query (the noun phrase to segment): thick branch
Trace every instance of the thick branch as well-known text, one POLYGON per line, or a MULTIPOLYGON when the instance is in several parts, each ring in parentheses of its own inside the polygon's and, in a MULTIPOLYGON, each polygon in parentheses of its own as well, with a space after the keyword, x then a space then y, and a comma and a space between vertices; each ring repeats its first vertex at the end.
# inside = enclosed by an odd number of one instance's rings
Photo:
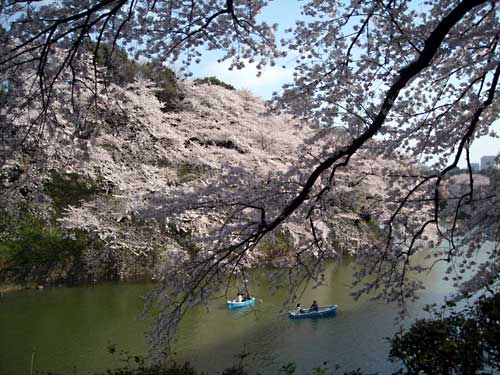
POLYGON ((440 47, 444 39, 451 29, 455 25, 472 9, 487 2, 487 0, 464 0, 445 17, 440 22, 426 40, 422 52, 418 58, 400 71, 398 76, 387 92, 385 99, 376 117, 364 133, 363 133, 348 146, 341 149, 336 152, 316 167, 307 180, 299 194, 287 205, 279 216, 273 221, 269 225, 267 229, 269 231, 275 228, 279 225, 289 216, 307 199, 314 185, 322 173, 332 166, 343 157, 352 155, 358 150, 381 129, 391 109, 401 90, 407 85, 409 81, 415 77, 423 70, 429 66, 432 59, 440 47))

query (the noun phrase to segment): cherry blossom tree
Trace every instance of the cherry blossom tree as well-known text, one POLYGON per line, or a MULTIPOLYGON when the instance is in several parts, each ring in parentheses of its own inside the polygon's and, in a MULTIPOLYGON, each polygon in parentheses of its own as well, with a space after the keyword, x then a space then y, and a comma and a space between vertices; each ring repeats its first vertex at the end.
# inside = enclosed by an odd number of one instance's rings
MULTIPOLYGON (((164 344, 162 337, 171 337, 177 322, 192 304, 205 302, 213 293, 222 292, 228 281, 256 259, 259 247, 278 233, 290 233, 295 251, 273 276, 278 284, 290 285, 292 299, 306 279, 321 284, 324 260, 339 253, 353 237, 342 240, 335 223, 348 213, 368 220, 366 209, 347 209, 349 195, 355 191, 370 208, 370 217, 384 227, 378 239, 364 243, 355 250, 361 267, 357 278, 377 275, 358 287, 358 293, 371 292, 380 298, 404 304, 422 286, 410 274, 425 268, 413 262, 414 255, 425 251, 439 261, 449 262, 453 276, 464 295, 484 290, 498 290, 498 175, 492 172, 487 183, 479 185, 470 165, 469 147, 478 137, 490 133, 490 126, 499 116, 498 84, 500 70, 498 2, 490 0, 447 0, 436 2, 386 0, 310 1, 303 5, 303 17, 279 44, 276 39, 277 26, 258 21, 258 13, 266 10, 264 1, 157 1, 137 0, 61 1, 50 4, 10 0, 0 4, 0 17, 7 30, 2 31, 0 69, 3 84, 14 99, 2 107, 2 128, 16 131, 2 131, 2 161, 6 160, 35 133, 57 125, 57 103, 65 82, 71 83, 72 97, 85 89, 98 99, 100 72, 95 59, 101 43, 120 48, 139 59, 179 62, 186 68, 200 60, 205 49, 218 49, 235 69, 257 60, 259 68, 277 63, 286 53, 296 58, 295 79, 274 102, 275 108, 287 111, 323 129, 305 143, 291 169, 261 175, 237 166, 227 166, 223 177, 201 182, 197 187, 152 196, 138 204, 137 210, 144 218, 168 218, 184 225, 199 246, 192 254, 178 251, 165 260, 163 286, 156 295, 162 307, 156 328, 160 347, 164 344), (459 182, 447 178, 463 157, 467 162, 468 175, 462 189, 451 188, 459 182), (479 265, 470 260, 487 240, 495 243, 486 260, 479 265), (391 179, 387 190, 374 189, 376 179, 391 179), (469 266, 477 271, 471 279, 462 283, 463 274, 469 266), (444 251, 436 250, 430 234, 447 245, 444 251), (19 124, 20 111, 30 112, 29 121, 19 124), (392 167, 379 161, 391 159, 399 165, 392 167), (90 55, 86 39, 94 42, 90 55)), ((73 100, 73 113, 79 111, 73 100)))

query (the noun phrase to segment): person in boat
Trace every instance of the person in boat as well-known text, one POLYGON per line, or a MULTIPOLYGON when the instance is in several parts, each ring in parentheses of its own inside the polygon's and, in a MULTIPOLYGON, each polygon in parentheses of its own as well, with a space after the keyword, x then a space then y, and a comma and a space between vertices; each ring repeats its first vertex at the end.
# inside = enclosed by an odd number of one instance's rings
POLYGON ((250 300, 251 298, 250 294, 249 293, 247 289, 243 294, 243 300, 246 301, 250 300))
POLYGON ((305 312, 303 308, 302 308, 300 303, 297 303, 296 309, 295 313, 300 314, 304 313, 305 312))
POLYGON ((314 311, 319 311, 319 307, 316 300, 313 300, 313 302, 311 306, 310 307, 309 311, 313 312, 314 311))
POLYGON ((238 303, 239 301, 239 303, 244 301, 243 295, 242 293, 238 293, 236 300, 238 303))

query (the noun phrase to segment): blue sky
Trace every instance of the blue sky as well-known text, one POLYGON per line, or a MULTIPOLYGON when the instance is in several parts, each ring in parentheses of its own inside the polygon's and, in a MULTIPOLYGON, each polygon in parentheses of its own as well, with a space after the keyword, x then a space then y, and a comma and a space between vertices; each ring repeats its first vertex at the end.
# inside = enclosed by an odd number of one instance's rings
MULTIPOLYGON (((201 64, 192 67, 191 70, 195 77, 215 76, 239 89, 247 89, 256 95, 266 99, 270 99, 273 91, 280 91, 281 86, 292 81, 294 59, 291 55, 273 67, 268 66, 265 68, 261 77, 256 76, 257 71, 254 64, 250 64, 242 70, 235 70, 229 71, 229 62, 217 63, 217 59, 220 58, 220 53, 212 51, 204 54, 201 64), (285 68, 281 67, 285 64, 285 68)), ((294 25, 296 19, 301 18, 300 11, 300 7, 301 1, 281 0, 274 0, 264 9, 262 19, 271 24, 275 23, 279 23, 279 37, 284 36, 283 30, 294 25)), ((471 162, 479 162, 481 157, 485 155, 497 155, 500 151, 500 139, 487 136, 483 136, 475 141, 471 147, 471 162)), ((491 129, 500 134, 500 121, 496 121, 491 129)), ((461 167, 466 166, 465 159, 460 162, 461 167)))
MULTIPOLYGON (((273 91, 280 91, 281 86, 286 83, 292 82, 293 66, 295 59, 291 56, 279 61, 279 64, 273 67, 269 66, 265 67, 262 75, 257 77, 256 63, 247 65, 246 69, 229 71, 230 62, 217 63, 217 59, 221 57, 221 53, 214 51, 209 51, 204 54, 201 64, 192 66, 191 70, 195 77, 215 76, 239 89, 247 89, 264 99, 270 99, 273 91), (281 67, 285 64, 285 68, 281 67)), ((278 39, 285 36, 284 30, 295 25, 295 20, 301 18, 300 11, 300 5, 303 1, 281 0, 273 0, 263 11, 260 19, 271 24, 275 23, 279 23, 278 39)))
MULTIPOLYGON (((215 76, 239 89, 246 89, 265 99, 270 99, 274 90, 279 92, 283 84, 292 82, 293 74, 294 57, 290 56, 281 60, 274 67, 266 66, 261 77, 257 77, 257 70, 254 64, 248 64, 243 70, 228 70, 229 62, 218 63, 217 59, 221 57, 220 52, 212 51, 206 51, 202 57, 201 63, 192 65, 191 70, 195 78, 200 77, 215 76)), ((287 0, 274 0, 263 10, 261 19, 271 24, 279 23, 278 38, 285 36, 284 30, 294 25, 296 19, 305 19, 300 13, 300 6, 305 1, 287 0)), ((500 151, 500 139, 487 136, 483 136, 471 145, 471 162, 479 162, 481 157, 485 155, 497 155, 500 151)), ((500 120, 495 122, 491 129, 500 134, 500 120)), ((465 167, 465 159, 459 165, 465 167)), ((49 3, 52 1, 46 0, 41 3, 49 3)))

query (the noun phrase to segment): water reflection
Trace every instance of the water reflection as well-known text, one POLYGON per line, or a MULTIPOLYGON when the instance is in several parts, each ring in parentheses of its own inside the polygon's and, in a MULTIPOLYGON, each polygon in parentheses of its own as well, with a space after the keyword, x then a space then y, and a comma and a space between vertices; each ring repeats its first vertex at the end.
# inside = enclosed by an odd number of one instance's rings
MULTIPOLYGON (((302 306, 308 307, 314 299, 321 305, 338 304, 337 315, 318 319, 290 320, 282 308, 287 291, 282 290, 274 294, 269 282, 261 274, 254 274, 249 284, 249 290, 257 299, 256 303, 246 308, 227 310, 225 297, 211 301, 207 309, 201 306, 194 308, 183 321, 174 348, 178 360, 188 360, 202 370, 219 371, 238 360, 238 354, 251 353, 247 359, 248 368, 254 373, 276 373, 281 366, 290 362, 297 362, 301 371, 309 371, 327 361, 332 368, 337 363, 345 370, 361 368, 367 371, 388 373, 393 367, 387 360, 388 346, 385 337, 391 336, 399 328, 393 324, 397 313, 393 305, 373 302, 366 298, 356 301, 352 301, 350 288, 354 262, 345 258, 342 262, 332 263, 325 272, 327 287, 308 289, 301 299, 302 306)), ((150 323, 134 319, 142 311, 143 297, 154 286, 150 284, 109 284, 90 288, 64 288, 39 291, 25 291, 8 295, 0 299, 0 374, 12 374, 18 372, 28 372, 32 349, 36 348, 35 369, 69 373, 75 365, 80 373, 118 365, 106 352, 107 342, 118 343, 120 348, 136 353, 146 353, 145 333, 150 323)), ((429 288, 417 303, 409 306, 413 317, 417 316, 425 303, 440 301, 451 289, 451 284, 442 282, 438 267, 424 281, 429 288)))

